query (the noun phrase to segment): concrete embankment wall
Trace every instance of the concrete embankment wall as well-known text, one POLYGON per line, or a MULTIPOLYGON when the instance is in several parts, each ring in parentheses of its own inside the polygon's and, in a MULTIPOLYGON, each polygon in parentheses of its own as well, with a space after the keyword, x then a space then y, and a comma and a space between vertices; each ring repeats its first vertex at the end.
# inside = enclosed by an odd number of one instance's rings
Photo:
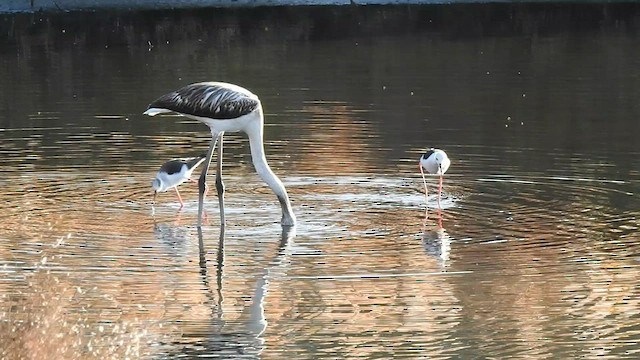
MULTIPOLYGON (((100 10, 111 9, 132 10, 211 7, 241 7, 274 6, 317 5, 356 5, 379 4, 430 4, 487 2, 478 0, 0 0, 0 13, 48 11, 100 10)), ((508 2, 506 1, 494 0, 490 2, 508 2)))

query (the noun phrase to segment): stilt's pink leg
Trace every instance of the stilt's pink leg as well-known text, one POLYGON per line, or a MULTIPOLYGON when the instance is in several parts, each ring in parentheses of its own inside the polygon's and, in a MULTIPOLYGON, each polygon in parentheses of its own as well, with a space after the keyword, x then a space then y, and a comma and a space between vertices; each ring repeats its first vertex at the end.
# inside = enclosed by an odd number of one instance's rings
MULTIPOLYGON (((203 202, 206 197, 208 193, 208 186, 205 182, 204 188, 205 186, 205 190, 203 196, 203 202)), ((206 210, 203 209, 203 221, 206 222, 208 221, 208 218, 206 210)), ((198 183, 197 181, 190 178, 186 180, 191 183, 198 183)))
POLYGON ((438 206, 441 210, 440 200, 441 198, 442 187, 443 183, 443 177, 444 176, 440 175, 439 183, 438 194, 438 206))
POLYGON ((177 186, 174 187, 174 188, 178 199, 181 205, 181 209, 184 205, 184 203, 178 190, 177 186))
POLYGON ((428 192, 426 180, 422 166, 419 164, 418 164, 421 175, 422 175, 425 192, 425 201, 426 205, 425 210, 425 219, 427 218, 428 208, 428 192))
MULTIPOLYGON (((207 197, 206 196, 208 193, 208 186, 209 185, 205 184, 205 191, 203 197, 207 197)), ((188 182, 197 184, 197 181, 190 178, 186 180, 188 181, 188 182)))

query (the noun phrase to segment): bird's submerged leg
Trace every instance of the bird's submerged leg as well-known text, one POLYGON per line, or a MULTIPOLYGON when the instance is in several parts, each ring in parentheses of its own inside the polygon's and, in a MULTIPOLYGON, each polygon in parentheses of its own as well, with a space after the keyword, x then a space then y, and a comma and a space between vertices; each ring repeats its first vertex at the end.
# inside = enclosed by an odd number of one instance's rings
POLYGON ((202 226, 204 198, 206 187, 206 179, 211 160, 216 144, 218 137, 218 133, 212 133, 212 137, 206 159, 204 163, 202 172, 200 177, 198 181, 199 192, 198 215, 198 226, 202 226))
POLYGON ((219 134, 218 143, 217 167, 216 178, 216 188, 218 196, 221 226, 225 225, 224 195, 225 189, 224 184, 221 177, 223 157, 223 137, 224 133, 223 132, 219 134))
POLYGON ((428 192, 426 180, 422 166, 419 164, 418 164, 423 181, 425 193, 425 201, 426 205, 425 210, 425 219, 427 218, 428 210, 428 192))

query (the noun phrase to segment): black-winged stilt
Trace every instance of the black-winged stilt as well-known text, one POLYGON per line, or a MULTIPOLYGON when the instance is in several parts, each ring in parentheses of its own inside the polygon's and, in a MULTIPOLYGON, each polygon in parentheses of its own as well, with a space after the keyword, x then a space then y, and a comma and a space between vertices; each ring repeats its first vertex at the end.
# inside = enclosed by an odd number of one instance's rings
POLYGON ((244 131, 249 137, 252 159, 256 171, 278 197, 282 210, 281 224, 286 226, 295 225, 296 219, 292 211, 290 201, 286 190, 283 184, 270 168, 265 157, 263 141, 263 129, 264 117, 260 99, 248 90, 236 85, 220 82, 204 82, 189 85, 164 95, 152 102, 144 114, 151 116, 163 113, 174 112, 189 118, 197 120, 209 126, 212 137, 202 173, 199 179, 199 192, 198 225, 202 224, 203 205, 207 173, 216 144, 218 144, 218 167, 216 177, 216 186, 219 198, 221 217, 221 223, 224 224, 224 205, 223 201, 224 187, 221 176, 223 145, 223 133, 244 131))
POLYGON ((443 177, 450 165, 450 160, 445 152, 439 149, 430 148, 429 150, 422 155, 419 161, 419 167, 423 180, 425 192, 425 199, 427 203, 427 209, 428 207, 428 193, 425 173, 439 176, 438 198, 437 199, 439 208, 440 206, 440 200, 442 188, 443 177))
POLYGON ((182 208, 184 204, 177 187, 185 181, 191 181, 190 177, 195 169, 197 167, 206 159, 206 155, 202 155, 195 157, 173 159, 168 161, 161 166, 155 178, 152 182, 152 187, 154 191, 153 203, 155 204, 155 200, 158 192, 165 192, 173 187, 182 208))

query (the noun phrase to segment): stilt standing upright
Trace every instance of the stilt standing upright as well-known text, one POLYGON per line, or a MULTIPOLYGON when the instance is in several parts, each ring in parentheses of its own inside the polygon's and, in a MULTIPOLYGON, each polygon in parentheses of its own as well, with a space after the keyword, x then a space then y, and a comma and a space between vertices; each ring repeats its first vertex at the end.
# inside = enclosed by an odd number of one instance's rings
POLYGON ((438 197, 437 198, 438 206, 440 209, 440 201, 443 181, 443 177, 450 165, 450 160, 445 152, 439 149, 430 148, 429 150, 422 155, 419 161, 419 167, 423 180, 425 192, 425 197, 427 208, 428 210, 428 193, 426 180, 424 170, 429 174, 439 175, 438 197))

